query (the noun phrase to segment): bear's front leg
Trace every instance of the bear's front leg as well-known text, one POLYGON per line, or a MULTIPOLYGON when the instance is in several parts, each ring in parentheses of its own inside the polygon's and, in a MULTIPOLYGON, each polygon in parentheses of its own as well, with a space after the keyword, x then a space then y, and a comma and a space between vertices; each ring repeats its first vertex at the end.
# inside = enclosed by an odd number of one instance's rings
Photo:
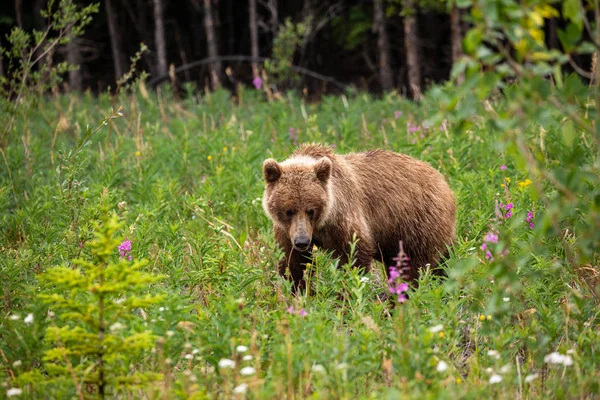
POLYGON ((279 261, 278 268, 281 276, 289 278, 293 281, 293 289, 294 293, 305 288, 304 276, 304 272, 306 268, 306 264, 311 262, 312 256, 310 250, 306 252, 300 252, 293 248, 291 241, 284 231, 275 228, 275 237, 277 242, 284 252, 284 258, 279 261), (289 275, 285 272, 289 270, 289 275))
POLYGON ((291 246, 284 247, 284 258, 279 261, 279 272, 281 276, 290 278, 293 282, 293 291, 295 294, 298 290, 303 291, 305 288, 304 272, 306 268, 306 264, 310 262, 312 257, 310 252, 306 252, 300 253, 291 246), (289 275, 285 273, 289 270, 289 275))

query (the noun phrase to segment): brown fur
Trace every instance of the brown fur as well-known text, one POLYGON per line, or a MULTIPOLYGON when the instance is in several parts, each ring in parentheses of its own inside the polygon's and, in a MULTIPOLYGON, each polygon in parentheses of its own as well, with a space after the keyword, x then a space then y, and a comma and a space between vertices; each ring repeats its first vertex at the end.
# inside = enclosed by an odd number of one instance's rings
POLYGON ((263 201, 264 210, 274 223, 275 238, 284 251, 285 257, 278 266, 282 275, 288 267, 296 287, 303 286, 303 273, 314 244, 332 252, 337 257, 341 257, 341 264, 346 263, 353 234, 358 236, 356 265, 368 270, 374 258, 388 266, 394 265, 401 241, 410 261, 411 268, 410 279, 416 279, 419 270, 427 264, 435 266, 455 238, 456 205, 454 195, 442 175, 428 164, 405 155, 382 150, 337 155, 328 147, 317 145, 305 145, 296 150, 289 159, 281 164, 270 158, 263 165, 266 186, 263 201), (294 242, 304 245, 308 238, 310 242, 308 248, 294 246, 294 242))

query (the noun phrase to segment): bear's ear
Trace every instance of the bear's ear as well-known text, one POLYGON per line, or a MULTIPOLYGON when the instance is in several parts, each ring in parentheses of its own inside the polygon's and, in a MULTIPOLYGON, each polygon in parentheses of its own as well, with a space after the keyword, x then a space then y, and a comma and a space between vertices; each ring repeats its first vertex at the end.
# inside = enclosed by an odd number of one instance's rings
POLYGON ((268 158, 270 159, 265 160, 263 166, 263 172, 264 178, 267 183, 272 183, 277 181, 280 177, 282 172, 280 167, 276 160, 268 158))
POLYGON ((323 157, 315 163, 315 171, 316 175, 320 182, 325 183, 328 181, 331 175, 332 167, 332 163, 329 158, 323 157))

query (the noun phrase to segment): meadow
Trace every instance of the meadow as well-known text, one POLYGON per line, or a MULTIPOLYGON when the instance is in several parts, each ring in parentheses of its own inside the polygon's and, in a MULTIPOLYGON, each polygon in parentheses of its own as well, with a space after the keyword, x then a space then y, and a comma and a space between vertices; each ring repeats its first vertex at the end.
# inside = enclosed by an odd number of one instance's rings
MULTIPOLYGON (((483 119, 467 124, 445 115, 440 92, 433 91, 421 102, 409 102, 394 93, 381 98, 361 93, 325 97, 315 104, 289 93, 269 102, 262 90, 242 89, 234 101, 226 91, 175 96, 166 85, 154 94, 139 86, 130 93, 117 95, 65 94, 36 99, 19 110, 15 131, 0 161, 0 267, 3 288, 0 322, 0 396, 37 399, 88 398, 334 398, 338 399, 455 398, 594 398, 600 394, 597 263, 575 263, 569 253, 581 243, 586 232, 571 227, 594 223, 584 209, 553 201, 565 190, 542 171, 563 168, 568 183, 595 158, 595 149, 578 130, 565 138, 565 115, 553 109, 545 109, 543 126, 534 121, 512 142, 499 134, 493 120, 483 119), (262 208, 262 163, 268 156, 283 161, 299 143, 325 142, 341 153, 381 148, 405 153, 430 163, 447 177, 458 202, 458 237, 445 266, 447 279, 424 273, 403 304, 388 296, 389 286, 380 263, 366 276, 317 250, 309 274, 313 291, 294 295, 288 281, 279 277, 276 264, 282 253, 274 243, 271 225, 262 208)), ((593 184, 580 184, 581 192, 569 191, 584 204, 592 204, 585 194, 599 192, 593 184)), ((487 105, 500 115, 512 112, 507 102, 491 100, 487 105)))

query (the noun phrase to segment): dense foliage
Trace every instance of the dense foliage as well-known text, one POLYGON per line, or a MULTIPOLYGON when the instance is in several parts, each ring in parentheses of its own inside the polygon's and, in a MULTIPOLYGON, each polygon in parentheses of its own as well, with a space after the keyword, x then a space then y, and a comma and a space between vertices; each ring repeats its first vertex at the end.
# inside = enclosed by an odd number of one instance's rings
MULTIPOLYGON (((147 286, 140 295, 164 295, 162 302, 117 313, 111 321, 125 338, 145 328, 156 340, 146 355, 129 354, 125 374, 153 372, 161 378, 129 392, 133 395, 167 392, 174 396, 230 394, 236 388, 260 397, 317 394, 330 397, 365 397, 396 393, 459 396, 590 394, 597 392, 597 305, 594 292, 597 281, 594 268, 570 264, 561 241, 576 242, 570 226, 588 220, 564 209, 563 236, 554 235, 542 196, 555 196, 553 183, 531 173, 512 153, 498 146, 486 123, 459 130, 449 123, 432 126, 425 122, 436 110, 411 104, 393 95, 378 101, 366 95, 325 99, 320 105, 308 105, 293 97, 267 104, 261 91, 245 91, 235 106, 224 91, 176 103, 167 91, 147 97, 143 91, 122 97, 62 96, 50 99, 18 121, 21 134, 7 150, 8 169, 2 176, 2 272, 5 278, 2 323, 3 381, 6 387, 21 387, 29 397, 60 397, 77 394, 76 382, 93 379, 92 370, 82 371, 80 365, 91 365, 91 355, 70 357, 76 377, 51 380, 49 351, 60 346, 47 313, 59 311, 46 299, 67 294, 61 285, 40 284, 39 278, 63 264, 75 274, 75 258, 94 264, 94 250, 88 246, 107 207, 126 223, 119 233, 130 240, 133 259, 148 259, 144 271, 165 276, 162 282, 147 286), (261 163, 265 157, 285 158, 297 142, 326 141, 341 152, 378 147, 404 152, 429 161, 447 175, 459 202, 459 239, 448 266, 449 279, 442 282, 426 275, 404 304, 393 308, 378 296, 388 290, 379 270, 366 279, 353 270, 338 270, 325 254, 317 254, 314 265, 314 294, 293 297, 288 283, 278 277, 274 266, 280 253, 274 246, 269 223, 261 208, 261 163), (69 149, 75 149, 85 127, 103 118, 112 104, 123 104, 123 117, 111 119, 83 146, 74 165, 69 166, 69 149), (543 359, 553 351, 569 357, 565 364, 548 364, 543 359), (486 239, 492 258, 480 248, 486 239), (28 378, 35 372, 36 385, 28 378)), ((560 165, 576 149, 582 164, 594 156, 582 141, 566 142, 561 139, 560 112, 550 109, 544 131, 544 157, 540 160, 545 166, 560 165)), ((537 151, 540 129, 524 134, 532 151, 537 151)), ((116 241, 106 248, 110 264, 120 259, 116 241)), ((123 392, 129 386, 114 380, 107 393, 123 392)), ((84 321, 73 318, 69 327, 83 327, 84 321)), ((501 113, 506 103, 494 102, 493 107, 501 113)), ((92 293, 74 301, 87 304, 92 293)), ((86 385, 85 396, 95 392, 94 386, 86 385)))

